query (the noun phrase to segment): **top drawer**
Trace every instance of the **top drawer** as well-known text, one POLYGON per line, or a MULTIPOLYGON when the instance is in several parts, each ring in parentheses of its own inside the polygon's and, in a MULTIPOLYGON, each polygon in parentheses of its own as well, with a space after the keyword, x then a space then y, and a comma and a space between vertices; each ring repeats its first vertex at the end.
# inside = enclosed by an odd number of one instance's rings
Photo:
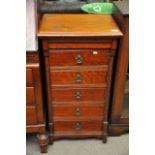
POLYGON ((58 50, 53 49, 49 50, 49 62, 50 66, 68 66, 85 65, 108 65, 109 61, 109 56, 110 50, 91 50, 58 50))

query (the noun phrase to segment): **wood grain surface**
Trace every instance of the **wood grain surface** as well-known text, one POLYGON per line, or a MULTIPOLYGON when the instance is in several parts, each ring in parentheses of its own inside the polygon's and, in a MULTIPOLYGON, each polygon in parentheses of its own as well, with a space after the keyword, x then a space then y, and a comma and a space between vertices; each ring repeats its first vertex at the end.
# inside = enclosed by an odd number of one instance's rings
POLYGON ((40 37, 63 36, 104 36, 108 37, 113 36, 119 37, 117 36, 122 36, 122 34, 118 27, 114 21, 111 15, 103 15, 85 14, 44 14, 42 18, 42 21, 39 29, 38 36, 40 37))
POLYGON ((104 101, 106 94, 106 89, 102 88, 76 88, 70 89, 72 88, 58 89, 53 89, 55 88, 51 89, 51 95, 53 103, 54 104, 61 104, 61 102, 67 102, 69 104, 71 102, 78 102, 95 101, 100 101, 104 102, 104 101))
POLYGON ((50 73, 51 83, 53 87, 57 87, 63 85, 68 85, 91 84, 99 84, 103 85, 104 83, 106 86, 107 82, 107 68, 101 66, 97 66, 97 67, 88 68, 84 68, 80 67, 79 69, 70 68, 70 70, 51 70, 50 73), (82 80, 77 81, 78 77, 82 78, 80 79, 82 80))
POLYGON ((50 50, 49 57, 49 62, 51 66, 73 66, 80 65, 78 66, 89 65, 108 65, 109 60, 109 56, 110 50, 97 50, 93 49, 95 50, 50 50))

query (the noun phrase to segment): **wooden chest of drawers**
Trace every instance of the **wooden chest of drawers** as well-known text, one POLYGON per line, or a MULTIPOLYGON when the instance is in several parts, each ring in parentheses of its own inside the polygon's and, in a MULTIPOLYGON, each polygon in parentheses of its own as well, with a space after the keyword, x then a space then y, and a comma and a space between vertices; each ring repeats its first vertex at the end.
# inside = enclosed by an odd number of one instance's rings
POLYGON ((26 115, 27 133, 37 132, 38 133, 45 132, 45 126, 43 113, 43 109, 42 92, 40 75, 40 67, 39 63, 38 52, 27 52, 26 57, 26 115))
POLYGON ((48 96, 49 122, 50 135, 51 139, 62 138, 80 138, 89 137, 102 138, 104 143, 106 142, 107 134, 109 98, 110 93, 113 62, 117 45, 117 38, 121 36, 122 34, 112 18, 111 15, 82 15, 78 14, 74 15, 67 14, 61 15, 56 14, 50 15, 47 14, 43 16, 38 35, 42 41, 43 47, 43 51, 46 69, 47 88, 48 96))
POLYGON ((31 52, 29 50, 26 54, 26 133, 37 133, 38 135, 38 143, 40 144, 41 152, 47 152, 48 138, 48 136, 44 133, 46 132, 45 121, 45 115, 43 105, 42 85, 41 81, 40 70, 39 56, 38 55, 39 53, 35 51, 31 52))

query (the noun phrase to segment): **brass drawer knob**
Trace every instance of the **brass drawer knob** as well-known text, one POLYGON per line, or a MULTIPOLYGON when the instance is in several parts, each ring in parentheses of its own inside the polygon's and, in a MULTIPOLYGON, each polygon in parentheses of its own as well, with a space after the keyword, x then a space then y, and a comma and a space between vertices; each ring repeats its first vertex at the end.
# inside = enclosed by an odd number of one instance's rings
POLYGON ((81 55, 77 55, 75 58, 77 64, 82 64, 83 62, 83 57, 81 55))
POLYGON ((80 92, 76 92, 74 96, 76 99, 81 99, 81 93, 80 92))
POLYGON ((75 81, 79 83, 82 82, 83 78, 82 77, 80 74, 77 74, 75 78, 75 81))
POLYGON ((81 124, 80 123, 76 123, 75 126, 75 127, 76 130, 80 130, 81 128, 81 124))
POLYGON ((82 115, 81 114, 81 112, 80 108, 77 108, 75 111, 75 115, 78 116, 82 115))

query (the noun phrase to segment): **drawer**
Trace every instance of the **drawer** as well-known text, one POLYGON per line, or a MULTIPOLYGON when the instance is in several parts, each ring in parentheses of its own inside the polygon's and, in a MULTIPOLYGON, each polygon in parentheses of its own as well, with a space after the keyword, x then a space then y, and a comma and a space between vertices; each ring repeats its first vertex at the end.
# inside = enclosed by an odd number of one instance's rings
POLYGON ((99 66, 97 67, 88 67, 71 68, 70 66, 70 70, 51 70, 50 73, 51 82, 52 86, 59 86, 64 85, 68 86, 75 85, 76 87, 80 84, 99 84, 101 86, 106 86, 107 82, 107 78, 108 74, 107 67, 103 67, 99 66))
POLYGON ((68 66, 85 65, 108 65, 109 61, 109 52, 111 52, 107 49, 108 50, 97 50, 93 49, 95 50, 50 50, 49 55, 49 65, 52 66, 68 66))
POLYGON ((54 120, 54 131, 64 132, 68 131, 73 132, 78 132, 89 131, 87 132, 92 131, 92 132, 97 131, 103 131, 103 127, 102 122, 101 120, 98 120, 94 121, 63 121, 65 122, 61 121, 56 122, 58 121, 55 122, 54 120))
POLYGON ((37 120, 36 111, 36 107, 34 106, 27 106, 26 109, 26 125, 33 125, 37 124, 37 120))
POLYGON ((32 69, 26 69, 26 81, 27 85, 29 82, 30 84, 33 83, 33 73, 32 69))
POLYGON ((77 37, 54 37, 54 38, 44 42, 44 49, 48 48, 49 49, 76 49, 74 48, 79 49, 110 49, 112 48, 112 44, 113 44, 112 40, 107 38, 107 39, 99 37, 79 37, 81 38, 77 37))
POLYGON ((26 105, 29 106, 35 105, 35 96, 34 87, 26 87, 26 105))
POLYGON ((76 101, 74 102, 89 101, 104 101, 105 99, 106 93, 106 89, 102 88, 98 88, 94 89, 93 88, 85 89, 87 88, 82 89, 84 88, 74 89, 69 89, 65 88, 67 89, 51 89, 51 95, 53 104, 55 104, 55 102, 72 102, 76 101))
POLYGON ((77 118, 88 118, 88 119, 96 117, 101 118, 103 117, 104 109, 104 104, 99 106, 100 105, 96 106, 89 106, 89 102, 88 104, 87 102, 88 106, 85 106, 81 104, 82 105, 68 106, 57 106, 53 105, 52 110, 53 114, 53 118, 57 120, 58 119, 65 119, 69 118, 68 119, 72 118, 76 119, 77 118))

